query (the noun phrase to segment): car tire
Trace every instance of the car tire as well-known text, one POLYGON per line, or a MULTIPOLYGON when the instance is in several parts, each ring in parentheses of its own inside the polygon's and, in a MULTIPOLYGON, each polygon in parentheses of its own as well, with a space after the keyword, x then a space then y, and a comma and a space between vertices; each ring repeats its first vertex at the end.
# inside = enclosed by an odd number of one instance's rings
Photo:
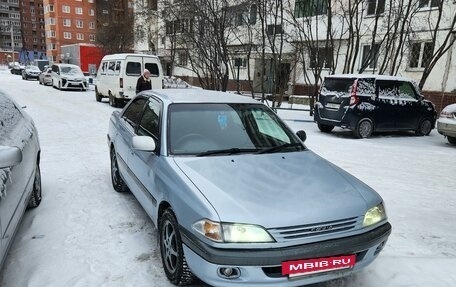
POLYGON ((120 192, 124 192, 128 191, 128 188, 121 176, 120 173, 118 166, 117 156, 114 148, 112 148, 110 153, 111 163, 111 178, 113 187, 115 191, 120 192))
POLYGON ((334 128, 334 126, 328 125, 326 125, 318 123, 318 127, 320 131, 326 133, 330 133, 334 128))
POLYGON ((456 145, 456 137, 447 136, 447 139, 450 144, 456 145))
POLYGON ((355 137, 360 139, 363 138, 367 138, 371 136, 374 128, 373 123, 370 119, 366 118, 362 118, 358 123, 354 131, 353 130, 355 137))
POLYGON ((60 90, 61 90, 61 83, 59 79, 58 86, 57 88, 60 90))
POLYGON ((38 162, 36 166, 35 177, 32 191, 28 204, 28 208, 35 208, 40 205, 42 197, 41 180, 41 175, 40 170, 38 162))
POLYGON ((421 136, 425 136, 429 135, 432 129, 432 123, 429 119, 425 119, 420 122, 420 123, 417 130, 415 132, 416 135, 421 136))
POLYGON ((183 250, 182 241, 177 220, 171 208, 169 208, 161 215, 159 222, 159 236, 160 252, 165 273, 169 281, 175 285, 180 286, 191 284, 195 279, 195 277, 190 270, 187 264, 183 250))
POLYGON ((97 102, 101 102, 102 98, 100 92, 99 94, 97 88, 95 88, 95 94, 96 100, 97 102))

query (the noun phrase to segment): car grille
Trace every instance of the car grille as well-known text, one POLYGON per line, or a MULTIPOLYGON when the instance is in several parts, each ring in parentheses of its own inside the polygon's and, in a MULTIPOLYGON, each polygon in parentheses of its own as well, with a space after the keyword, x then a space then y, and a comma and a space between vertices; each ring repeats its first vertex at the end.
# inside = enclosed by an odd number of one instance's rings
POLYGON ((352 217, 346 219, 324 222, 316 224, 312 224, 296 226, 289 227, 277 228, 268 229, 269 233, 275 238, 277 242, 284 242, 302 239, 317 236, 338 233, 344 232, 353 229, 357 226, 357 223, 363 220, 363 217, 352 217))

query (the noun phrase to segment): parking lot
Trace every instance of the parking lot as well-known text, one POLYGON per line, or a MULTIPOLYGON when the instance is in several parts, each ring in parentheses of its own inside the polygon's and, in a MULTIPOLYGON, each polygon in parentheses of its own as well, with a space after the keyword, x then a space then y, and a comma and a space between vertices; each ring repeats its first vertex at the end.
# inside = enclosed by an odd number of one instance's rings
MULTIPOLYGON (((115 193, 111 185, 108 147, 106 143, 106 134, 110 115, 114 109, 107 102, 99 103, 95 101, 94 91, 63 91, 39 85, 37 81, 23 81, 20 76, 10 74, 8 70, 0 70, 0 87, 21 104, 34 119, 40 136, 42 155, 41 162, 43 201, 37 209, 27 212, 0 277, 0 286, 171 286, 162 269, 155 227, 132 195, 115 193)), ((370 139, 356 140, 350 131, 336 129, 330 134, 321 133, 306 112, 279 110, 279 115, 295 130, 304 129, 307 134, 306 146, 319 155, 351 173, 376 190, 384 199, 393 231, 384 250, 373 264, 363 271, 343 279, 320 284, 315 286, 383 286, 455 286, 456 275, 453 271, 456 263, 456 236, 454 225, 456 218, 456 148, 434 129, 429 136, 421 137, 406 132, 374 134, 370 139)))

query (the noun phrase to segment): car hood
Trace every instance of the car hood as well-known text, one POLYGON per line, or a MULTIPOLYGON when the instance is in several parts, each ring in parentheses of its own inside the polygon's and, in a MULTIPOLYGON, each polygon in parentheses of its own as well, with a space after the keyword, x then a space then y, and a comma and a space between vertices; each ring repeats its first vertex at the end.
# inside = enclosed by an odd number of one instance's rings
POLYGON ((174 161, 205 197, 214 208, 223 222, 231 222, 257 224, 267 228, 316 223, 363 215, 369 206, 379 203, 382 199, 371 189, 352 176, 310 151, 298 152, 266 154, 247 154, 231 156, 187 157, 175 157, 174 161))

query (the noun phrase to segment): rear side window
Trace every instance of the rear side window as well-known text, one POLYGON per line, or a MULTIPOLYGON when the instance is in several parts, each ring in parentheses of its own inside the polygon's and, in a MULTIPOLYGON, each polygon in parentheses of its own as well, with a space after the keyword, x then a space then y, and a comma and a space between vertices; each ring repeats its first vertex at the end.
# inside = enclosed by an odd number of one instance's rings
POLYGON ((3 94, 0 93, 0 145, 7 145, 18 146, 19 144, 14 142, 19 138, 15 133, 13 136, 13 131, 22 119, 23 118, 21 113, 13 102, 7 97, 3 94))
POLYGON ((157 64, 153 63, 145 63, 145 68, 149 70, 151 74, 151 77, 158 77, 159 75, 159 69, 157 64))
POLYGON ((329 93, 350 93, 352 87, 355 79, 349 78, 339 78, 341 79, 335 78, 326 78, 323 85, 321 92, 322 94, 329 93))
POLYGON ((141 71, 141 63, 139 62, 127 62, 126 69, 126 75, 133 76, 140 76, 142 72, 141 71))

